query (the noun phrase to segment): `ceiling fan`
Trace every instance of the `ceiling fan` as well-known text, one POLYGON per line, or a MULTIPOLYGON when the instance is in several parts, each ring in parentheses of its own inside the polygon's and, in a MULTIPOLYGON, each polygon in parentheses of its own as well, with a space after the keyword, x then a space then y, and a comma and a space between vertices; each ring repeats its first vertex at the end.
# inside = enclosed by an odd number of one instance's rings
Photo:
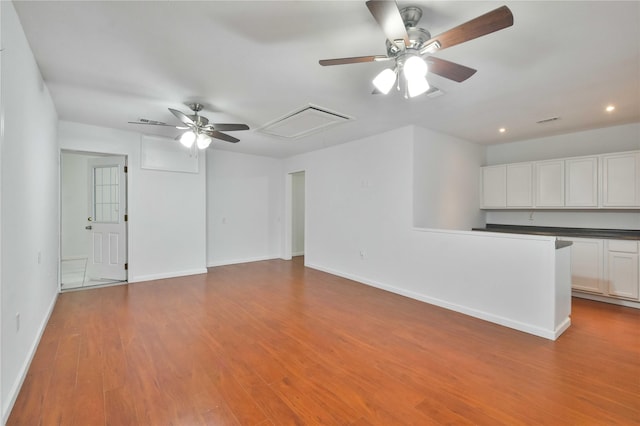
POLYGON ((399 9, 395 0, 370 0, 365 3, 369 10, 382 29, 387 38, 386 44, 387 54, 319 60, 320 65, 325 66, 380 61, 395 61, 395 65, 380 72, 373 80, 375 88, 374 92, 387 94, 396 83, 399 91, 401 84, 401 76, 404 77, 405 98, 414 97, 427 92, 430 87, 425 75, 429 72, 460 83, 472 76, 477 70, 462 65, 431 56, 435 52, 491 33, 513 25, 513 15, 507 6, 503 6, 460 25, 434 37, 426 29, 415 27, 422 16, 422 10, 414 6, 399 9))
POLYGON ((203 105, 198 103, 188 103, 187 105, 193 112, 193 114, 187 115, 175 109, 169 108, 169 111, 181 121, 184 125, 173 125, 158 121, 141 118, 136 122, 128 122, 132 124, 163 126, 173 127, 180 130, 186 130, 182 134, 175 138, 185 146, 190 149, 195 143, 199 149, 206 149, 210 144, 213 138, 235 143, 240 140, 221 131, 227 131, 250 130, 246 124, 232 124, 210 123, 207 118, 198 114, 203 109, 203 105))

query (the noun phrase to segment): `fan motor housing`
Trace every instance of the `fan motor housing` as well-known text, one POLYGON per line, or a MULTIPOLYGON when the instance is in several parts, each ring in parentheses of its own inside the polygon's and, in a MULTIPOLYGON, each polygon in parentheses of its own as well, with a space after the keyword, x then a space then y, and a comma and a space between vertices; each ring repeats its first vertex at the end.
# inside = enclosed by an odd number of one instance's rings
MULTIPOLYGON (((424 43, 431 39, 431 34, 426 30, 422 28, 412 27, 408 27, 407 32, 411 45, 406 47, 410 49, 420 50, 424 43)), ((386 42, 387 52, 387 56, 391 57, 395 57, 401 50, 398 46, 388 40, 386 42)))
POLYGON ((198 126, 206 126, 209 122, 209 120, 205 117, 195 114, 193 115, 188 115, 188 117, 192 119, 198 126))

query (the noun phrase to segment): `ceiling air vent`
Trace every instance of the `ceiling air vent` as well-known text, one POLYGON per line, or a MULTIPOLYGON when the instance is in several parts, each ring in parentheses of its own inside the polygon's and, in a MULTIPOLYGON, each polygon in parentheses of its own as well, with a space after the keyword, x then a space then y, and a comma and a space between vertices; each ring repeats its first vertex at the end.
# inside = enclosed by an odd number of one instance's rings
POLYGON ((289 113, 265 125, 258 129, 260 132, 288 139, 296 139, 345 122, 353 119, 352 117, 331 111, 324 108, 309 104, 309 105, 289 113))

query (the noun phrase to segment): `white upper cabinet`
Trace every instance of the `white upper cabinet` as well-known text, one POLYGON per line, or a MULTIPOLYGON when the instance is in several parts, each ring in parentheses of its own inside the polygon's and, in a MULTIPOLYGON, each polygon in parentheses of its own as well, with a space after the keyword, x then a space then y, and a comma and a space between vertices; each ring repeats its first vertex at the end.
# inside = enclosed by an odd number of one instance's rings
POLYGON ((565 160, 565 207, 598 207, 598 157, 583 157, 565 160))
POLYGON ((498 166, 481 167, 482 172, 481 181, 482 185, 481 190, 481 208, 502 208, 506 207, 506 165, 500 165, 498 166))
POLYGON ((602 186, 603 190, 602 197, 602 205, 606 207, 636 207, 640 206, 640 152, 626 152, 628 153, 608 154, 602 156, 602 167, 603 173, 602 186))
POLYGON ((564 160, 552 160, 554 161, 535 162, 536 177, 536 207, 564 207, 564 160))
POLYGON ((592 156, 575 157, 533 162, 506 164, 482 167, 481 208, 490 209, 640 209, 640 151, 633 151, 592 156))
POLYGON ((532 185, 533 167, 532 163, 519 163, 515 164, 508 164, 506 167, 506 203, 507 207, 533 207, 533 202, 532 185))

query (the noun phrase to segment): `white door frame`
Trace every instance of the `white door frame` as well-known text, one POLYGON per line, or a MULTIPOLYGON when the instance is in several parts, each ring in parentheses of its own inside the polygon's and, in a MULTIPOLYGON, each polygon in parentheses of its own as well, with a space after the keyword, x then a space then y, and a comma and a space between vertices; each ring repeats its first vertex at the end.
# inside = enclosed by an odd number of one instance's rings
MULTIPOLYGON (((59 211, 59 228, 58 232, 59 238, 59 252, 58 284, 60 293, 63 290, 62 285, 62 260, 63 262, 62 241, 63 233, 62 228, 63 216, 62 218, 63 200, 62 182, 63 176, 63 154, 67 153, 87 156, 88 157, 123 157, 125 166, 128 167, 129 159, 127 154, 112 152, 103 152, 85 151, 70 149, 60 149, 59 154, 59 211)), ((124 182, 125 188, 125 212, 128 216, 129 173, 125 173, 125 178, 124 182)), ((125 248, 128 258, 129 246, 129 224, 127 220, 125 224, 125 248)), ((125 281, 116 282, 119 284, 127 283, 129 278, 127 270, 125 281)))
POLYGON ((304 171, 300 172, 292 173, 292 256, 304 255, 304 244, 305 230, 304 230, 306 214, 305 213, 305 187, 306 175, 304 171), (302 244, 296 243, 296 240, 301 237, 302 239, 302 244), (297 211, 298 207, 302 207, 302 212, 297 211), (303 186, 299 186, 302 182, 303 186), (302 220, 302 224, 298 223, 302 220))
POLYGON ((305 225, 304 229, 305 237, 304 252, 307 253, 307 239, 306 239, 308 223, 307 218, 307 174, 305 169, 301 169, 288 172, 285 178, 285 200, 284 223, 284 242, 282 259, 287 260, 292 260, 292 254, 293 222, 292 212, 293 200, 293 175, 296 173, 305 172, 305 225))

